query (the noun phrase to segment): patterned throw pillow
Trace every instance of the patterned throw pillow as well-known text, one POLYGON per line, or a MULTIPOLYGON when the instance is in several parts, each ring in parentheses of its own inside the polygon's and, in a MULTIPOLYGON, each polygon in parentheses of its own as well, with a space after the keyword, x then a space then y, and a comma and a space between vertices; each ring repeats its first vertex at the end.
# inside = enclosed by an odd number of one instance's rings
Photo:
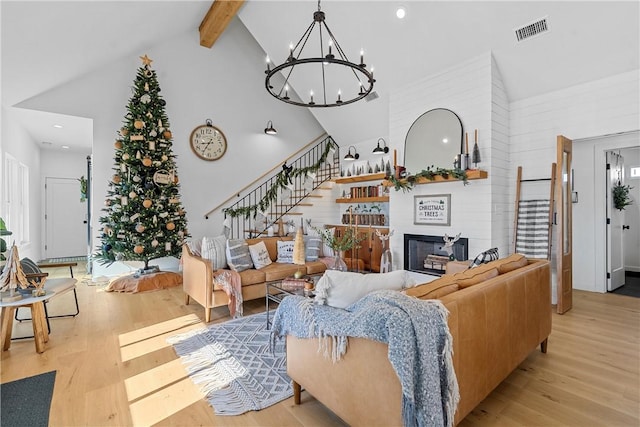
POLYGON ((244 239, 229 239, 227 242, 227 262, 230 268, 235 271, 240 272, 253 268, 253 265, 248 245, 244 239))
POLYGON ((492 248, 477 255, 476 257, 469 266, 469 268, 473 268, 478 266, 484 263, 487 263, 491 261, 499 259, 498 248, 492 248))
POLYGON ((277 260, 278 263, 284 263, 291 264, 293 263, 294 241, 277 241, 277 249, 278 253, 277 260))
POLYGON ((305 261, 316 261, 319 259, 321 244, 322 246, 322 242, 321 237, 309 235, 304 236, 305 252, 305 261))
POLYGON ((249 246, 249 250, 253 264, 256 269, 259 269, 271 264, 272 262, 265 244, 262 240, 261 242, 249 246))
POLYGON ((226 237, 223 235, 213 237, 203 237, 201 247, 201 257, 210 261, 211 261, 213 271, 219 269, 223 269, 227 267, 226 248, 226 237))

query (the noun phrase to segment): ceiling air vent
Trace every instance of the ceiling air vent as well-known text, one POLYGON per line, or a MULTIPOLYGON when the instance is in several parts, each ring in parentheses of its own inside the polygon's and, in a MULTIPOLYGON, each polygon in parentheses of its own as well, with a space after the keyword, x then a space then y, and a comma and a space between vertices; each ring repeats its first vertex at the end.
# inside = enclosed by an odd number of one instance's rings
POLYGON ((364 98, 366 102, 369 102, 374 100, 378 98, 379 98, 379 96, 376 91, 373 91, 370 93, 364 98))
POLYGON ((514 29, 515 34, 518 42, 528 39, 546 32, 549 30, 548 21, 548 17, 546 16, 518 28, 514 29))

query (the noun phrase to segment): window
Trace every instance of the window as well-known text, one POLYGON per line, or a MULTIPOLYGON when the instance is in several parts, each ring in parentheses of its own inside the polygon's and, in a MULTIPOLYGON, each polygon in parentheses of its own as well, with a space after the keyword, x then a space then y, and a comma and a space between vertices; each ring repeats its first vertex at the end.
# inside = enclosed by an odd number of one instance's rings
POLYGON ((640 178, 640 167, 631 167, 630 170, 630 178, 634 178, 635 179, 640 178))
POLYGON ((5 221, 8 229, 13 232, 11 238, 11 242, 15 241, 17 245, 22 246, 29 243, 30 239, 29 226, 29 167, 20 162, 6 152, 5 159, 4 193, 6 197, 4 211, 6 214, 5 221))

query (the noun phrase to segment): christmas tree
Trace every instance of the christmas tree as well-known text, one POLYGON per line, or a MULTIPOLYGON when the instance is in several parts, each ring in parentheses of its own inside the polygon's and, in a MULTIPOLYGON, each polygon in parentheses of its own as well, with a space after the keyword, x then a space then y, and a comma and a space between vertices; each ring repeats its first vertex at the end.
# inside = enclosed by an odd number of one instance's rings
POLYGON ((179 257, 182 243, 188 235, 186 227, 186 214, 181 204, 175 157, 172 152, 172 137, 165 109, 166 102, 162 99, 156 73, 151 67, 152 60, 145 55, 142 59, 143 66, 138 69, 133 89, 133 95, 129 100, 123 126, 118 132, 118 137, 115 142, 114 173, 110 181, 105 206, 102 210, 105 214, 99 220, 101 227, 101 245, 94 257, 101 263, 108 264, 121 260, 144 261, 144 270, 148 270, 151 259, 167 256, 179 257))

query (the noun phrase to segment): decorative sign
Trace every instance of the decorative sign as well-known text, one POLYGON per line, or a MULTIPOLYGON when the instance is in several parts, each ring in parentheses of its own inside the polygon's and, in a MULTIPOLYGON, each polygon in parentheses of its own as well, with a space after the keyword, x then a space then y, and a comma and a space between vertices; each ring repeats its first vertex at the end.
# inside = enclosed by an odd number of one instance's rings
POLYGON ((436 225, 449 226, 451 217, 450 207, 451 195, 449 194, 438 194, 436 195, 414 196, 414 224, 419 225, 436 225))
POLYGON ((159 170, 154 173, 153 180, 157 185, 167 185, 173 183, 173 174, 171 174, 165 170, 159 170))

